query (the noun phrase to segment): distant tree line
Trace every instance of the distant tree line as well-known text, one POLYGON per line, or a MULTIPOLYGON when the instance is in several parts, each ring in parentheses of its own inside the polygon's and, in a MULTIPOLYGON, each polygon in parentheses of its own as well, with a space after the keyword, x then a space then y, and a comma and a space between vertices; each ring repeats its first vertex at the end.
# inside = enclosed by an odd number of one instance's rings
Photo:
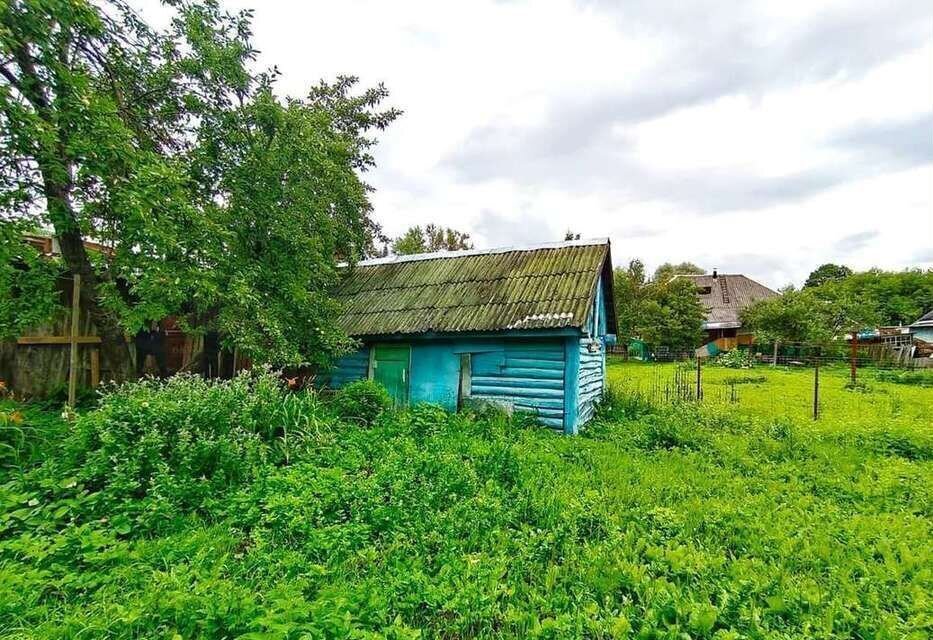
POLYGON ((406 232, 392 241, 390 250, 397 255, 408 255, 441 251, 455 251, 472 249, 474 245, 470 241, 470 234, 434 224, 429 224, 424 227, 418 226, 409 227, 406 232))
POLYGON ((790 287, 783 289, 779 297, 758 302, 745 310, 742 316, 743 324, 754 330, 759 341, 778 343, 804 342, 816 344, 828 342, 850 332, 882 326, 909 325, 933 307, 933 270, 914 269, 897 272, 874 269, 857 273, 844 266, 825 263, 812 272, 801 289, 790 287))

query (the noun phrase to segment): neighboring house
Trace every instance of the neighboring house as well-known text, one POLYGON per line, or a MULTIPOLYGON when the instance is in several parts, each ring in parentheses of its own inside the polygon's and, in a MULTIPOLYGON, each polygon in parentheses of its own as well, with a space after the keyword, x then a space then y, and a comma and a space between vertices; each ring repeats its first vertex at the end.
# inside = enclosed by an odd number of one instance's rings
POLYGON ((933 310, 931 310, 909 326, 914 339, 919 340, 933 344, 933 310))
POLYGON ((741 274, 719 274, 715 269, 711 275, 678 275, 674 277, 690 279, 696 286, 701 304, 708 310, 706 319, 702 326, 707 342, 715 342, 719 349, 726 350, 741 345, 750 345, 754 340, 753 334, 747 330, 743 330, 741 322, 741 312, 753 303, 780 295, 776 292, 741 274))
POLYGON ((370 378, 382 383, 398 405, 430 401, 453 411, 465 402, 487 401, 535 414, 543 424, 572 434, 591 417, 603 392, 605 377, 605 345, 614 341, 617 326, 612 297, 612 267, 609 242, 605 239, 556 243, 523 248, 460 251, 382 258, 359 262, 351 268, 335 295, 345 305, 339 326, 364 344, 360 350, 339 360, 322 382, 336 388, 356 379, 370 378))

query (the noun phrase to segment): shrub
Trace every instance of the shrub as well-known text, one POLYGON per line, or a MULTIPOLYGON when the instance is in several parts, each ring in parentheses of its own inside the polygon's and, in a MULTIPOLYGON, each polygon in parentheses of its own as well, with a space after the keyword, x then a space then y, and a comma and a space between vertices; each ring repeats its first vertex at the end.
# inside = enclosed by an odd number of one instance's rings
POLYGON ((752 355, 749 351, 741 349, 733 349, 717 356, 712 362, 713 364, 724 367, 738 369, 745 369, 752 368, 754 364, 754 360, 752 355))
POLYGON ((905 370, 900 371, 894 370, 881 370, 877 372, 876 377, 878 381, 898 384, 911 385, 925 387, 933 387, 933 368, 913 371, 905 370))
POLYGON ((67 465, 74 469, 75 486, 97 493, 101 504, 108 504, 145 528, 157 528, 177 514, 190 510, 207 512, 232 488, 257 477, 264 465, 284 462, 311 422, 308 415, 320 414, 323 408, 312 393, 291 395, 271 371, 244 372, 230 381, 208 381, 196 376, 180 375, 165 381, 149 379, 126 384, 104 392, 98 410, 79 416, 63 448, 67 465))
POLYGON ((372 425, 378 417, 392 407, 392 400, 385 388, 379 383, 368 380, 361 380, 350 383, 338 390, 332 399, 332 406, 337 416, 346 421, 368 426, 372 425))

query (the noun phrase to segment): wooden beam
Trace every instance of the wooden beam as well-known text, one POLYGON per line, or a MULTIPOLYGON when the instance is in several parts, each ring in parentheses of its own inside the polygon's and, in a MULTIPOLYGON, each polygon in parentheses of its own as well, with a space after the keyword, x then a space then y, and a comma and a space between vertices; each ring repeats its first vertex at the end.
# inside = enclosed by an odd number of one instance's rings
POLYGON ((74 409, 76 402, 77 371, 78 363, 78 344, 77 339, 79 332, 80 308, 80 296, 81 278, 80 274, 75 273, 73 276, 73 296, 71 312, 70 355, 70 365, 68 391, 68 405, 74 409))
POLYGON ((17 344, 26 345, 56 345, 71 344, 73 340, 76 344, 100 344, 102 339, 98 336, 76 336, 73 338, 69 336, 23 336, 17 339, 17 344))
POLYGON ((90 383, 92 388, 98 387, 100 382, 100 351, 96 348, 92 348, 90 352, 90 383))

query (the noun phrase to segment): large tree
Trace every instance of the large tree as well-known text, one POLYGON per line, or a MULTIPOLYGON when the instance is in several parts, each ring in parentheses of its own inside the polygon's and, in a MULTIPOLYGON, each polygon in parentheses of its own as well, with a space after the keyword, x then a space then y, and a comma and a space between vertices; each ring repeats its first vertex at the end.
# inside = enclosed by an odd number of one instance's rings
POLYGON ((665 262, 656 269, 653 276, 654 281, 660 283, 664 283, 668 281, 676 275, 702 275, 706 273, 704 269, 691 262, 685 262, 677 263, 665 262))
POLYGON ((454 251, 472 249, 473 245, 470 241, 470 235, 451 228, 433 224, 429 224, 423 228, 419 226, 410 227, 405 233, 394 240, 392 244, 392 252, 399 255, 407 255, 440 251, 454 251))
POLYGON ((781 296, 762 300, 746 308, 742 313, 743 325, 754 331, 759 340, 774 343, 775 363, 779 343, 802 343, 814 345, 826 345, 848 333, 876 325, 880 317, 876 302, 869 296, 855 292, 837 282, 831 282, 825 285, 797 290, 790 288, 783 290, 781 296))
POLYGON ((672 279, 665 274, 659 279, 647 280, 644 264, 635 258, 626 268, 617 268, 614 272, 614 291, 620 335, 625 338, 641 338, 653 346, 663 346, 675 351, 685 351, 698 347, 702 337, 702 326, 706 313, 700 302, 693 282, 687 279, 672 279))
POLYGON ((853 273, 851 269, 846 266, 831 263, 827 263, 820 266, 810 273, 804 285, 805 288, 814 287, 833 281, 842 280, 849 276, 853 273))
POLYGON ((372 165, 370 130, 385 128, 399 112, 377 110, 386 93, 382 86, 356 94, 354 77, 314 87, 304 99, 279 99, 274 92, 276 73, 254 73, 248 12, 228 15, 215 2, 166 1, 176 12, 166 31, 153 30, 121 0, 5 0, 0 9, 0 216, 51 229, 59 242, 65 270, 82 276, 82 296, 102 336, 105 367, 118 377, 127 347, 124 336, 149 320, 177 313, 201 326, 212 326, 256 360, 279 362, 324 362, 347 344, 333 322, 337 311, 326 295, 337 276, 337 260, 354 260, 369 249, 376 230, 361 173, 372 165), (105 244, 110 250, 93 255, 84 248, 88 238, 105 244))
POLYGON ((650 298, 651 290, 647 285, 646 273, 644 263, 637 259, 632 259, 626 268, 619 267, 615 269, 613 275, 614 300, 617 308, 616 312, 620 337, 625 338, 639 337, 644 323, 644 317, 643 312, 646 301, 650 298))

